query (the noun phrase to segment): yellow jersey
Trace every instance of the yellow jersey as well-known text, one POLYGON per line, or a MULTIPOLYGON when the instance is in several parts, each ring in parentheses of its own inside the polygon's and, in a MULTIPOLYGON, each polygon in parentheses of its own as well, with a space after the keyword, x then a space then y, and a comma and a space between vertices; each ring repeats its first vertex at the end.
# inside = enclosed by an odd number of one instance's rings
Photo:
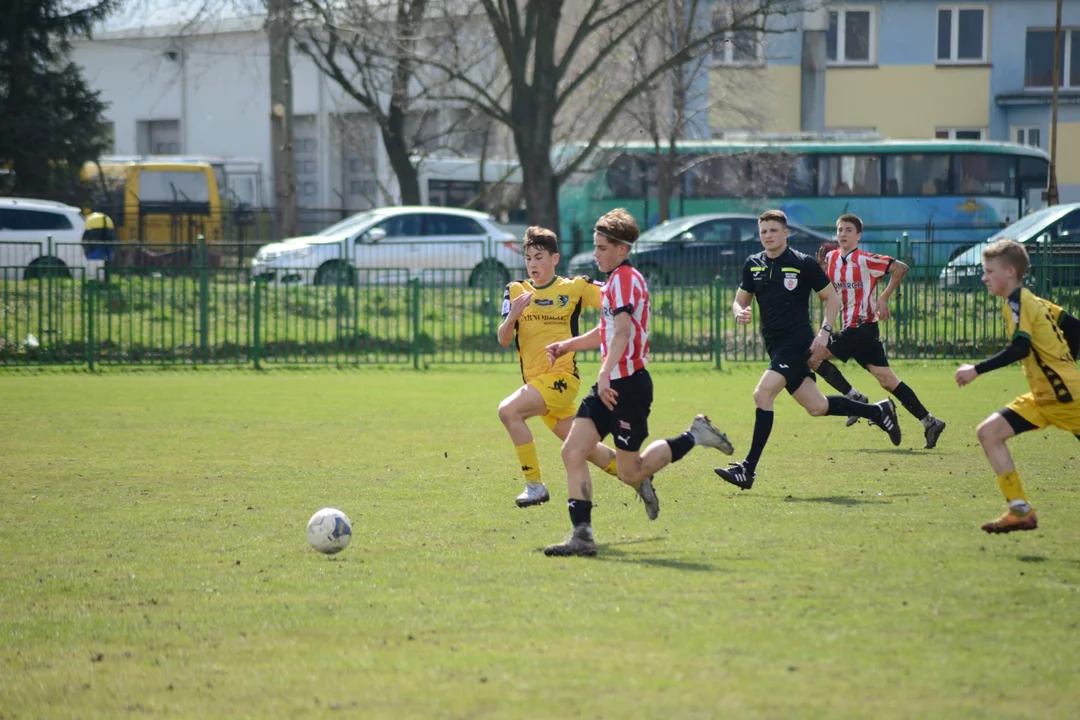
POLYGON ((1058 323, 1062 316, 1062 308, 1035 295, 1026 288, 1018 288, 1008 298, 1002 309, 1010 337, 1023 336, 1031 342, 1031 350, 1021 363, 1035 401, 1042 404, 1071 402, 1080 399, 1080 373, 1065 335, 1058 323))
POLYGON ((557 275, 550 284, 536 288, 529 281, 511 282, 505 288, 502 310, 503 319, 509 314, 512 301, 526 292, 532 292, 533 296, 529 305, 522 313, 515 326, 517 347, 521 365, 523 379, 525 383, 543 374, 564 372, 578 376, 574 353, 568 353, 557 359, 552 366, 546 352, 547 345, 579 335, 579 319, 583 307, 600 309, 602 302, 602 287, 583 277, 569 279, 557 275))

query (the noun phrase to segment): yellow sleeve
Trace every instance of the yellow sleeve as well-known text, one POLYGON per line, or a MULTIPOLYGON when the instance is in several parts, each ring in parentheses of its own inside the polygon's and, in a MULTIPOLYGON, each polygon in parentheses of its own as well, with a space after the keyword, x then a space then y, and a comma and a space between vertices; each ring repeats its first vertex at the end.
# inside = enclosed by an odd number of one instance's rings
POLYGON ((501 317, 505 318, 509 315, 512 301, 523 293, 524 289, 520 282, 509 282, 504 290, 504 294, 501 312, 501 317))
POLYGON ((575 278, 575 282, 581 283, 581 296, 585 306, 597 309, 602 308, 602 287, 583 277, 575 278))

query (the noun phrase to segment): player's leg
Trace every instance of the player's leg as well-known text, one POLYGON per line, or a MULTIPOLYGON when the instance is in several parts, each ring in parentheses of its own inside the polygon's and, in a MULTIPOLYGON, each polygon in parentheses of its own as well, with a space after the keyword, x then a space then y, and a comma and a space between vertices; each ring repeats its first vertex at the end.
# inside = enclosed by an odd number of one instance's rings
POLYGON ((824 396, 817 387, 812 377, 807 376, 803 379, 797 390, 791 393, 793 398, 812 416, 849 416, 854 415, 871 421, 887 433, 894 445, 899 445, 901 438, 901 431, 896 417, 895 406, 891 400, 886 400, 873 404, 859 402, 845 396, 836 395, 824 396))
POLYGON ((935 447, 938 439, 946 426, 945 422, 935 417, 927 410, 913 390, 897 376, 888 365, 884 353, 881 347, 880 358, 875 358, 873 362, 869 362, 864 366, 878 381, 882 388, 891 393, 904 407, 909 413, 919 420, 923 427, 925 440, 924 449, 931 449, 935 447))
POLYGON ((522 473, 526 481, 526 489, 514 500, 519 507, 528 507, 549 501, 549 494, 542 481, 541 471, 533 437, 525 420, 548 412, 545 400, 538 389, 530 384, 526 384, 502 401, 498 410, 499 419, 507 430, 513 443, 522 473))
POLYGON ((592 556, 596 554, 596 547, 591 526, 592 488, 587 457, 602 438, 593 419, 579 415, 573 421, 567 437, 562 446, 562 456, 567 475, 568 495, 568 510, 572 527, 570 534, 561 542, 545 548, 545 556, 592 556))
MULTIPOLYGON (((831 360, 836 359, 846 363, 851 356, 852 351, 857 339, 854 335, 858 330, 857 328, 847 328, 839 334, 831 336, 828 348, 817 348, 811 356, 810 361, 810 368, 815 371, 832 387, 845 396, 862 403, 869 403, 868 397, 855 389, 831 360)), ((860 416, 850 415, 847 419, 846 426, 850 427, 858 422, 860 416)))
MULTIPOLYGON (((616 455, 615 450, 609 447, 602 442, 598 442, 588 457, 588 462, 601 469, 609 475, 618 478, 616 455)), ((550 425, 551 430, 560 440, 565 441, 568 436, 574 417, 565 417, 550 425)), ((550 416, 544 416, 545 423, 549 420, 550 416)))
POLYGON ((782 373, 773 369, 773 365, 786 364, 778 363, 774 360, 769 369, 764 372, 753 394, 755 406, 755 419, 751 445, 745 459, 741 462, 732 464, 725 468, 714 468, 715 473, 724 480, 743 489, 750 489, 753 485, 756 475, 756 467, 767 444, 773 426, 774 416, 773 405, 776 397, 786 386, 788 381, 782 373))
POLYGON ((1037 528, 1037 517, 1029 502, 1006 442, 1011 438, 1021 433, 1036 429, 1041 426, 1027 418, 1039 416, 1034 401, 1024 402, 1025 395, 1009 406, 986 418, 977 428, 977 436, 991 467, 997 476, 997 483, 1008 504, 1006 512, 995 520, 984 524, 981 529, 989 533, 1004 533, 1020 530, 1032 530, 1037 528))

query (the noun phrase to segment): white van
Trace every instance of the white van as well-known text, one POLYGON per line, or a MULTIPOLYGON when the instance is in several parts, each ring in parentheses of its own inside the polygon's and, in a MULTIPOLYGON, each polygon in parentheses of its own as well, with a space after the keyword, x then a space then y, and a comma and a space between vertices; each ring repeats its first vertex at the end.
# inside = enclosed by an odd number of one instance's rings
POLYGON ((103 275, 104 260, 87 259, 88 247, 83 245, 85 222, 79 208, 52 201, 17 198, 0 198, 0 278, 26 280, 44 277, 51 273, 55 277, 82 279, 92 279, 103 275), (52 255, 49 255, 49 237, 52 241, 52 255), (73 268, 81 268, 85 271, 72 273, 73 268))

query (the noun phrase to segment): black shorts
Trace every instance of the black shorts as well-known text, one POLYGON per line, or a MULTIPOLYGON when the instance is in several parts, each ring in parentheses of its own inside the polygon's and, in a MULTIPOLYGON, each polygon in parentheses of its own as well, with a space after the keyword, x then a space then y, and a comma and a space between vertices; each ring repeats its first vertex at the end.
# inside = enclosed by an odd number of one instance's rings
POLYGON ((615 448, 633 452, 640 449, 648 435, 648 419, 653 398, 653 384, 648 371, 644 368, 627 377, 611 380, 611 386, 618 394, 615 410, 609 410, 598 396, 595 383, 579 406, 576 417, 590 419, 594 424, 602 440, 610 434, 614 437, 615 448))
POLYGON ((816 381, 816 377, 809 367, 810 347, 814 337, 812 332, 807 333, 794 333, 781 341, 767 342, 766 349, 770 357, 770 363, 768 369, 783 375, 786 381, 786 388, 789 394, 793 394, 799 389, 806 378, 816 381))
POLYGON ((854 328, 849 327, 830 337, 828 349, 835 358, 843 362, 853 359, 865 369, 870 365, 881 367, 889 367, 884 347, 879 336, 879 327, 877 321, 863 324, 854 328))

